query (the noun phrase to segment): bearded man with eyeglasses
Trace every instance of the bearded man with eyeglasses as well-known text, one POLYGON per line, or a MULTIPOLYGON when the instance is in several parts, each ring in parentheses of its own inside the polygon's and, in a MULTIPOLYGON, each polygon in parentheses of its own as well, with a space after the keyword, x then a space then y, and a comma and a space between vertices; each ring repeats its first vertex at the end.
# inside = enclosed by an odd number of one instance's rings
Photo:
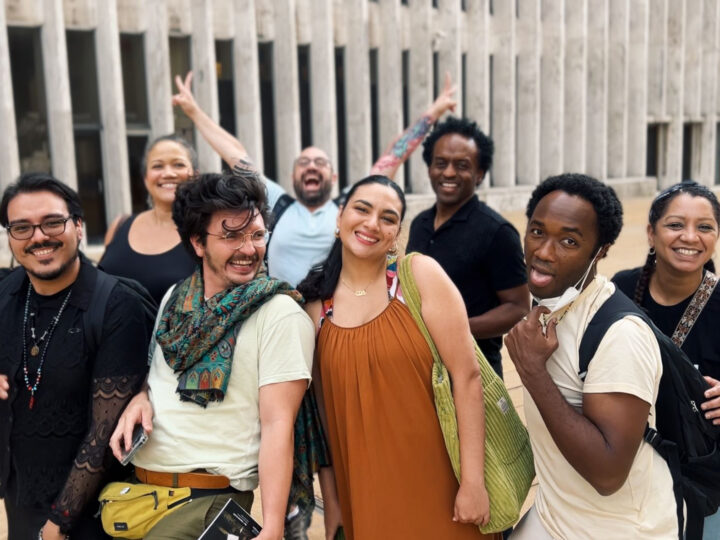
POLYGON ((172 214, 183 244, 199 264, 195 273, 168 291, 160 307, 151 352, 152 358, 146 388, 136 396, 121 417, 110 444, 117 458, 129 447, 134 426, 141 423, 150 438, 132 459, 139 482, 170 487, 190 487, 193 501, 158 521, 144 538, 197 539, 229 499, 250 511, 254 489, 260 486, 262 495, 263 529, 258 540, 281 539, 293 470, 293 432, 295 417, 310 379, 315 332, 312 322, 300 306, 301 297, 289 284, 266 276, 263 262, 269 233, 266 228, 268 212, 265 188, 258 178, 216 174, 205 174, 178 186, 172 214))
POLYGON ((0 282, 0 411, 0 495, 6 502, 9 540, 24 539, 99 538, 104 536, 99 520, 94 517, 98 492, 108 479, 109 467, 105 458, 112 426, 143 381, 147 368, 146 356, 151 330, 140 298, 126 285, 104 275, 78 250, 83 236, 83 212, 77 192, 46 173, 24 174, 6 189, 0 203, 0 222, 8 232, 9 247, 19 266, 0 282), (113 280, 101 322, 89 317, 101 279, 113 280), (87 339, 95 323, 100 328, 98 342, 87 339))

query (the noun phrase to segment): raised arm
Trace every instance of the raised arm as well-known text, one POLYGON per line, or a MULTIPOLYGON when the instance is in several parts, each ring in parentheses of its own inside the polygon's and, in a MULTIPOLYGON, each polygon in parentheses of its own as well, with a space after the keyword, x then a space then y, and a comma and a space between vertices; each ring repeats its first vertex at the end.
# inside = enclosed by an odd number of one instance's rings
POLYGON ((383 175, 393 179, 398 169, 410 156, 422 141, 434 123, 448 110, 453 111, 458 103, 454 97, 456 86, 452 84, 449 73, 446 73, 443 91, 424 113, 409 127, 392 142, 384 153, 376 162, 371 169, 370 174, 383 175))
POLYGON ((236 137, 229 133, 202 110, 196 102, 191 90, 192 73, 190 70, 183 81, 179 75, 175 75, 175 82, 178 92, 172 96, 172 106, 180 106, 183 111, 192 121, 202 136, 222 158, 231 169, 239 162, 252 163, 245 148, 236 137))
POLYGON ((460 486, 455 501, 454 520, 465 523, 486 524, 490 518, 489 501, 484 482, 484 460, 485 422, 482 381, 464 304, 460 293, 436 261, 427 256, 415 256, 412 260, 412 268, 422 300, 422 316, 441 357, 449 372, 453 383, 452 390, 457 412, 461 475, 460 486))

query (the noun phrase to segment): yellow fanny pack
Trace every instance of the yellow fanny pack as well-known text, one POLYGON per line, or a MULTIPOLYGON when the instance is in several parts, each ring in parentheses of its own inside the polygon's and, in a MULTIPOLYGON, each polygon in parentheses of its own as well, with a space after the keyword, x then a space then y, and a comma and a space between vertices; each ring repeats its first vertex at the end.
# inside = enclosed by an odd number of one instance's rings
POLYGON ((107 485, 101 492, 98 498, 103 529, 109 536, 133 539, 143 538, 146 534, 159 520, 175 511, 191 500, 191 491, 190 487, 175 488, 144 484, 135 484, 124 482, 114 482, 107 485))

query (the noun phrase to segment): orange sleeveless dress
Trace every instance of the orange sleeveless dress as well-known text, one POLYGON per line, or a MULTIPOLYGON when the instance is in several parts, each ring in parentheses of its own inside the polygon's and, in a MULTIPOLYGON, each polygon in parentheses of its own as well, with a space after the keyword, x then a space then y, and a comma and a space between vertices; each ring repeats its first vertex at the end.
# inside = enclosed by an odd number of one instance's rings
POLYGON ((406 306, 395 297, 380 315, 362 326, 351 328, 336 327, 328 316, 319 331, 317 348, 328 424, 328 434, 346 536, 350 540, 392 540, 499 539, 500 535, 482 535, 476 526, 452 522, 455 497, 458 487, 445 447, 435 410, 431 385, 432 354, 406 306))

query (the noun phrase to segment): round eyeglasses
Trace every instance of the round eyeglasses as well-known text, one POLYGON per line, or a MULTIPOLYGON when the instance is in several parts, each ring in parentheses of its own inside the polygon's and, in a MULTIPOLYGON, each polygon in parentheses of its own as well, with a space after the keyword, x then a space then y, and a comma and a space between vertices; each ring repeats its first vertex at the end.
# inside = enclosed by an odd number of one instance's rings
POLYGON ((38 227, 46 236, 53 237, 63 234, 66 228, 66 224, 73 216, 69 216, 65 218, 50 218, 46 219, 39 224, 21 223, 11 224, 5 227, 11 237, 17 240, 26 240, 32 237, 38 227))
POLYGON ((207 232, 208 235, 218 237, 231 249, 237 250, 243 247, 248 238, 255 247, 262 247, 267 244, 271 231, 264 229, 260 229, 249 233, 244 233, 237 231, 228 231, 222 234, 207 232))

